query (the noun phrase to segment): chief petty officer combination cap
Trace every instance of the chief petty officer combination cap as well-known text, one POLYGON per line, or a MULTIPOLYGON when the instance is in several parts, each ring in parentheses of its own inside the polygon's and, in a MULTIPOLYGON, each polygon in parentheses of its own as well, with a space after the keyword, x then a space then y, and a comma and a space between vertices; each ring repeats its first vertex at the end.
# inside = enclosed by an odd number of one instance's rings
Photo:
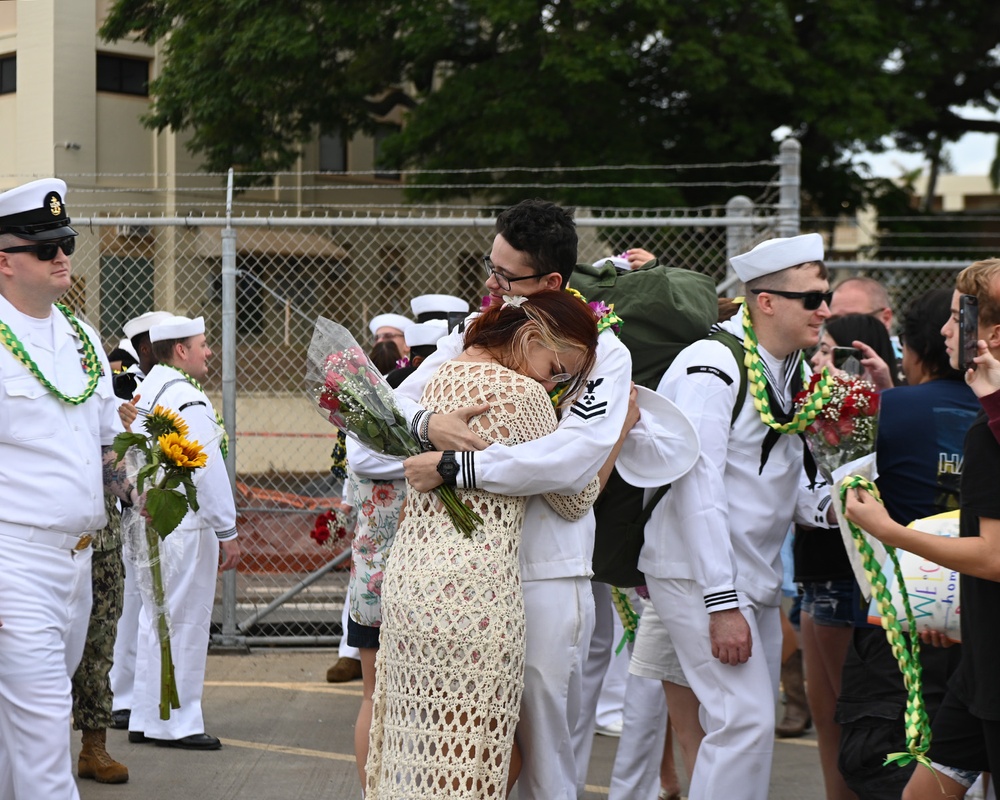
POLYGON ((11 234, 29 241, 50 241, 78 235, 76 230, 69 226, 70 221, 64 200, 66 189, 65 181, 51 178, 33 181, 0 194, 0 234, 11 234))
POLYGON ((200 316, 193 319, 183 316, 173 316, 167 320, 151 327, 149 333, 151 342, 185 339, 197 335, 204 334, 205 330, 204 318, 200 316))
POLYGON ((126 322, 123 327, 123 334, 130 340, 140 334, 149 332, 152 327, 166 322, 174 318, 174 315, 169 312, 163 311, 148 311, 126 322))
POLYGON ((816 232, 787 238, 776 238, 760 243, 748 252, 731 258, 730 262, 739 279, 745 283, 751 280, 791 267, 810 262, 822 261, 824 256, 823 238, 816 232))

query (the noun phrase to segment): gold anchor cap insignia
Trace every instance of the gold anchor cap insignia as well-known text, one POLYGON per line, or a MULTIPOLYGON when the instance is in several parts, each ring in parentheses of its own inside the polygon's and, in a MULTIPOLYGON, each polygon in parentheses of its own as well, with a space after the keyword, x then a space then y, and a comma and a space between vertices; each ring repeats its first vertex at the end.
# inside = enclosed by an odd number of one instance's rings
POLYGON ((62 212, 62 205, 59 196, 53 192, 49 198, 48 203, 50 211, 53 216, 59 216, 62 212))

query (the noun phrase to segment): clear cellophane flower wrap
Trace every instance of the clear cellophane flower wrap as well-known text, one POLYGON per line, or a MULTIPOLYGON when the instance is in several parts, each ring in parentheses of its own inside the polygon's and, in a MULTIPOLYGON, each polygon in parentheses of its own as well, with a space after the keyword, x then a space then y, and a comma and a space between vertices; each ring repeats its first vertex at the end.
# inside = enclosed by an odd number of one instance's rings
POLYGON ((187 427, 181 418, 169 410, 157 405, 151 413, 140 415, 135 426, 143 431, 118 434, 113 448, 125 462, 127 476, 139 493, 139 504, 122 512, 122 534, 124 554, 131 564, 144 605, 154 623, 159 641, 161 668, 160 719, 169 719, 171 710, 180 707, 171 648, 171 629, 167 599, 169 588, 184 564, 184 550, 191 545, 189 537, 175 531, 189 511, 199 509, 193 474, 207 464, 209 450, 218 458, 222 430, 208 443, 187 440, 187 427))
MULTIPOLYGON (((878 422, 879 394, 873 383, 839 371, 829 376, 828 383, 830 396, 825 399, 821 410, 814 421, 805 429, 804 435, 819 472, 831 488, 839 528, 858 584, 868 600, 871 596, 871 589, 861 555, 854 541, 854 537, 836 499, 836 489, 846 476, 859 475, 871 481, 877 477, 875 449, 878 422)), ((867 533, 863 533, 880 565, 885 563, 886 551, 883 545, 867 533)), ((798 396, 797 400, 812 391, 820 375, 815 373, 808 390, 798 396)))
MULTIPOLYGON (((395 401, 391 388, 350 333, 342 326, 326 318, 318 317, 308 351, 306 378, 309 395, 324 418, 375 453, 402 459, 423 452, 395 401)), ((446 509, 457 531, 469 538, 482 520, 473 510, 459 500, 454 487, 443 485, 434 490, 446 509)))

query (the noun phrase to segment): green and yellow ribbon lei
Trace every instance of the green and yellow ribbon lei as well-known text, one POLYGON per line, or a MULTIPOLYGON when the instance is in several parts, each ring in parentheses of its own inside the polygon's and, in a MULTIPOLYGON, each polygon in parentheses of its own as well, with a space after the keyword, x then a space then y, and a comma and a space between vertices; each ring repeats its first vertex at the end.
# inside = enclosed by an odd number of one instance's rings
POLYGON ((627 595, 621 588, 611 587, 613 603, 620 617, 624 631, 623 635, 615 651, 615 655, 618 655, 627 643, 631 643, 635 641, 637 627, 639 619, 639 615, 634 610, 627 595))
MULTIPOLYGON (((754 406, 764 424, 781 434, 796 434, 804 432, 817 417, 830 393, 829 385, 830 377, 828 371, 824 369, 814 389, 790 421, 786 423, 778 423, 772 413, 767 388, 767 382, 758 348, 758 340, 753 328, 747 303, 742 303, 742 322, 744 330, 743 346, 745 351, 744 364, 747 371, 749 389, 753 398, 754 406)), ((804 354, 800 358, 799 367, 803 374, 803 383, 807 385, 804 375, 804 354)))
POLYGON ((69 396, 63 393, 48 380, 14 333, 4 322, 0 321, 0 339, 5 347, 53 396, 70 405, 80 405, 94 395, 101 373, 101 364, 93 344, 79 322, 66 305, 60 304, 55 305, 62 312, 82 343, 84 356, 83 366, 87 376, 87 382, 82 392, 74 396, 69 396))
MULTIPOLYGON (((931 736, 929 721, 922 697, 922 672, 919 658, 920 650, 919 636, 895 548, 888 545, 884 546, 892 563, 910 632, 909 645, 903 634, 890 593, 886 588, 886 579, 872 548, 859 527, 852 522, 848 522, 854 543, 862 557, 862 562, 880 613, 882 626, 902 674, 907 692, 907 703, 904 717, 907 751, 888 754, 884 763, 888 765, 894 763, 901 767, 915 761, 931 769, 931 762, 926 754, 930 746, 931 736)), ((881 503, 877 487, 870 481, 856 474, 845 479, 839 489, 842 508, 846 507, 847 492, 854 487, 864 489, 881 503)))
MULTIPOLYGON (((626 593, 617 587, 611 587, 613 603, 623 624, 624 634, 615 651, 617 656, 627 643, 634 642, 636 633, 639 616, 634 610, 626 593)), ((607 311, 598 318, 597 327, 599 335, 609 328, 618 327, 617 335, 620 337, 624 321, 614 312, 614 304, 610 304, 607 311)), ((585 297, 578 291, 570 287, 566 287, 566 291, 585 303, 589 303, 585 297)), ((567 386, 556 388, 551 396, 556 404, 567 386)))
MULTIPOLYGON (((228 449, 229 440, 223 419, 217 410, 213 408, 216 421, 222 431, 222 437, 220 441, 220 451, 224 459, 228 456, 228 449)), ((200 382, 184 370, 178 367, 167 364, 163 364, 182 374, 187 381, 195 388, 204 394, 206 394, 200 382)))

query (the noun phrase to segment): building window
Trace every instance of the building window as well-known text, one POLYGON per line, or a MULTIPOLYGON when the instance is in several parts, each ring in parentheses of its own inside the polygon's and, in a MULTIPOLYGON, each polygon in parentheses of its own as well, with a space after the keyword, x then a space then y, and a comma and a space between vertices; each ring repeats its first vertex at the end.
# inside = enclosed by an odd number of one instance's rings
POLYGON ((148 96, 149 64, 148 60, 97 54, 97 90, 140 96, 148 96))
POLYGON ((150 259, 139 256, 127 256, 103 254, 100 261, 100 308, 101 330, 105 332, 119 332, 125 322, 153 308, 153 263, 150 259))
POLYGON ((378 126, 375 133, 374 140, 375 148, 374 146, 375 177, 383 179, 394 180, 399 180, 401 175, 397 172, 387 171, 380 169, 381 166, 382 150, 385 139, 394 134, 399 132, 398 126, 382 124, 378 126))
POLYGON ((16 56, 11 55, 0 58, 0 94, 14 93, 16 90, 16 56))
POLYGON ((332 133, 322 134, 319 141, 319 171, 324 172, 345 172, 347 168, 347 145, 340 130, 332 133))

